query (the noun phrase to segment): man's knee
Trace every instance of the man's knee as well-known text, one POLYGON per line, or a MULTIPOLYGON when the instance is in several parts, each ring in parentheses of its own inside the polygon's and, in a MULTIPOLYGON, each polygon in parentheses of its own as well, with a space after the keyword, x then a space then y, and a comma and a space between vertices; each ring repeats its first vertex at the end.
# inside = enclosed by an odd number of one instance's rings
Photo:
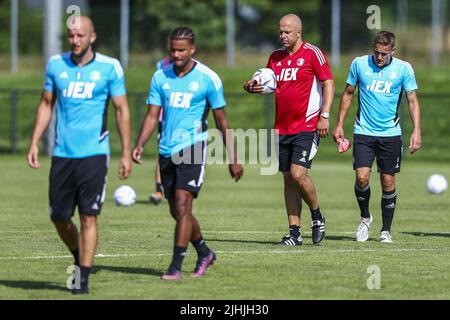
POLYGON ((292 181, 294 181, 298 186, 302 187, 306 183, 308 178, 307 171, 306 169, 302 169, 298 170, 298 169, 296 170, 291 170, 290 174, 292 181))
POLYGON ((175 205, 177 219, 191 214, 192 209, 193 195, 188 191, 181 190, 176 192, 175 201, 175 205))
POLYGON ((97 225, 97 217, 94 215, 80 215, 80 219, 82 228, 95 228, 97 225))
POLYGON ((358 186, 362 188, 363 187, 367 186, 369 184, 370 174, 370 170, 369 172, 363 171, 356 171, 356 182, 358 186))
POLYGON ((381 178, 381 182, 383 191, 393 191, 395 188, 395 175, 393 174, 382 174, 381 178))

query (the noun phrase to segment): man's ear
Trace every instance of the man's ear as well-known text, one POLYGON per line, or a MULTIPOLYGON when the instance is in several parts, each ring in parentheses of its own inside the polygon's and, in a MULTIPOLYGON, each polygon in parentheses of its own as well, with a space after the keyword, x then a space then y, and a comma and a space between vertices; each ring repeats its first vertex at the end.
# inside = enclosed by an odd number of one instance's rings
POLYGON ((392 53, 390 54, 394 55, 396 52, 397 48, 394 46, 392 49, 392 53))
POLYGON ((92 32, 90 38, 90 43, 91 45, 95 43, 97 36, 96 32, 92 32))

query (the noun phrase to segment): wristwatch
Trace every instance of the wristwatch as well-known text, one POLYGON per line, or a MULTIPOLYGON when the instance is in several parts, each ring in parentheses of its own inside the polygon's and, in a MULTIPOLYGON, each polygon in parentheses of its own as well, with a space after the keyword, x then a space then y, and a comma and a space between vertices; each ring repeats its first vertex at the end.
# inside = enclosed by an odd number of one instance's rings
POLYGON ((322 112, 321 114, 321 118, 322 117, 325 119, 329 119, 329 112, 322 112))

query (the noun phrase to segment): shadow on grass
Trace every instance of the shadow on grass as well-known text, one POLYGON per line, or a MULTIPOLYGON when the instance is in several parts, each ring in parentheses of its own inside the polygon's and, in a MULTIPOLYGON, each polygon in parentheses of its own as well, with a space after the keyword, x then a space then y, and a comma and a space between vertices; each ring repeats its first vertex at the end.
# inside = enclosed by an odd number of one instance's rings
POLYGON ((138 268, 130 267, 114 266, 98 265, 94 265, 93 268, 93 273, 96 273, 103 270, 114 272, 133 274, 149 275, 158 277, 162 275, 164 273, 162 272, 154 269, 148 268, 138 268))
POLYGON ((7 286, 7 287, 23 289, 32 290, 55 290, 68 292, 68 289, 64 286, 49 282, 43 281, 18 280, 0 280, 0 285, 7 286))
POLYGON ((437 237, 450 237, 450 232, 443 233, 435 232, 436 233, 430 232, 399 232, 402 234, 417 236, 425 236, 430 237, 428 236, 437 237))
POLYGON ((266 241, 248 240, 230 239, 221 239, 207 238, 206 241, 222 242, 237 243, 246 243, 265 244, 276 244, 277 242, 270 241, 266 241))
MULTIPOLYGON (((273 245, 278 245, 280 241, 265 241, 251 240, 229 239, 220 239, 208 238, 207 241, 223 242, 236 243, 252 243, 264 245, 270 244, 273 245)), ((323 241, 331 240, 332 241, 347 241, 356 242, 355 236, 326 235, 324 240, 323 241)), ((303 244, 305 244, 305 239, 309 239, 307 241, 311 241, 311 236, 302 236, 303 240, 303 244)), ((377 239, 374 238, 372 239, 367 240, 367 242, 374 241, 372 242, 377 242, 377 239)))

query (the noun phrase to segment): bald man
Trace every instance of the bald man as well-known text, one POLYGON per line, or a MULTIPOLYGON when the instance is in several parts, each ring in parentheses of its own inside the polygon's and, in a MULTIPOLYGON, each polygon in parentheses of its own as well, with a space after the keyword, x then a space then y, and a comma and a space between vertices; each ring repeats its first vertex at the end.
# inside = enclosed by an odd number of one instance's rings
MULTIPOLYGON (((302 200, 307 204, 311 212, 312 243, 319 244, 325 236, 325 218, 319 206, 316 189, 308 173, 319 144, 319 138, 324 138, 328 135, 329 125, 329 113, 331 109, 335 89, 332 74, 327 60, 322 50, 302 39, 302 21, 296 14, 289 14, 282 17, 279 22, 279 37, 282 47, 271 54, 266 67, 272 69, 276 75, 277 85, 275 94, 276 108, 275 128, 279 135, 279 169, 282 173, 284 178, 284 195, 290 233, 281 240, 280 245, 302 245, 302 240, 300 219, 302 207, 302 200)), ((247 80, 243 86, 248 93, 259 93, 263 92, 263 87, 252 80, 247 80)))
POLYGON ((107 108, 110 97, 115 108, 116 121, 122 146, 122 155, 119 166, 119 179, 126 179, 131 171, 130 120, 123 70, 118 60, 93 51, 92 46, 97 38, 92 21, 86 16, 76 18, 67 32, 71 51, 53 56, 49 60, 46 70, 46 78, 40 102, 37 108, 35 124, 28 154, 28 163, 31 168, 40 169, 38 144, 50 121, 55 101, 57 108, 57 121, 55 145, 53 152, 49 181, 49 195, 50 217, 60 237, 73 254, 76 268, 74 283, 70 289, 75 294, 85 294, 89 292, 88 281, 96 250, 98 237, 97 222, 105 196, 106 186, 106 177, 109 161, 109 133, 107 125, 107 108), (76 206, 79 212, 81 228, 80 234, 72 220, 76 206))

